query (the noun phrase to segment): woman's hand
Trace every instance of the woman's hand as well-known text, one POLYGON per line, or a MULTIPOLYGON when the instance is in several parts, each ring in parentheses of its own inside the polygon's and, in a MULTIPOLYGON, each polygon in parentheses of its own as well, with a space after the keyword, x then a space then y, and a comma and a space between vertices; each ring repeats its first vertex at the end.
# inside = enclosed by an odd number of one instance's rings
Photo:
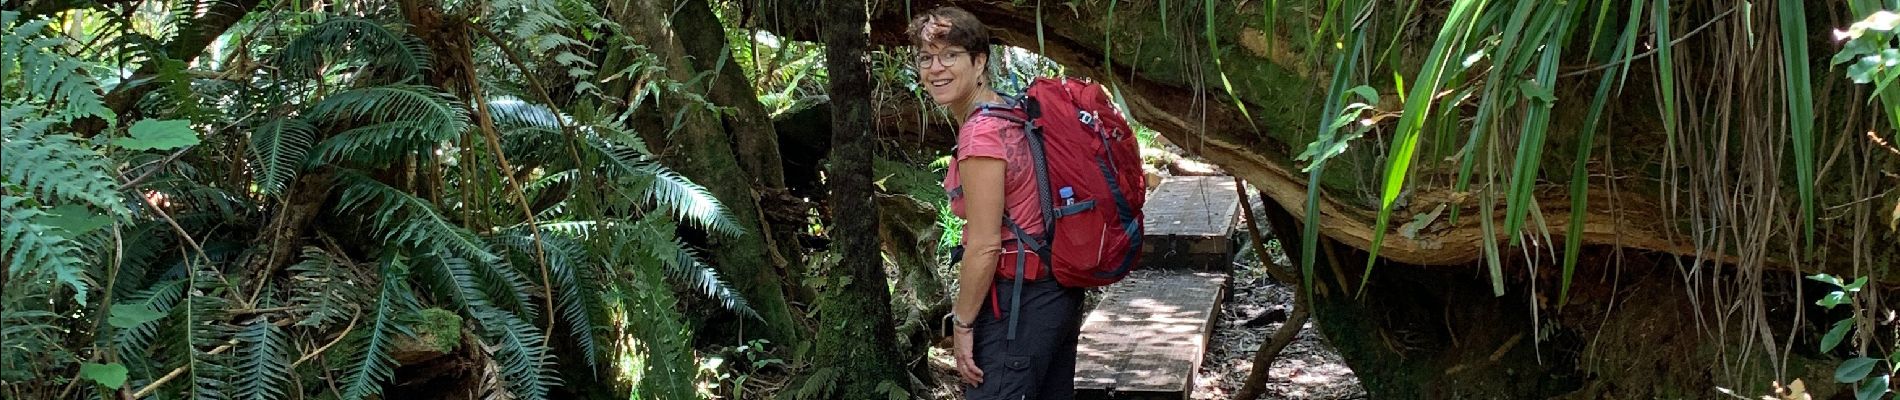
POLYGON ((978 368, 973 356, 973 329, 956 327, 953 334, 953 348, 957 365, 957 370, 964 383, 972 385, 980 385, 983 380, 983 371, 978 368))

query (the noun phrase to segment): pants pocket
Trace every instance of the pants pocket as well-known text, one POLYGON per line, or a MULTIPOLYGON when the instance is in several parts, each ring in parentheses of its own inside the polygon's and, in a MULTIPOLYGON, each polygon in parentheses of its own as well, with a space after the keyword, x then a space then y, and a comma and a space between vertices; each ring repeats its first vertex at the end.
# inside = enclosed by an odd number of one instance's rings
POLYGON ((970 400, 1015 400, 1026 399, 1033 390, 1033 384, 1037 379, 1033 375, 1031 366, 1032 358, 1028 356, 1005 355, 996 364, 984 369, 984 379, 983 383, 966 391, 966 398, 970 400))

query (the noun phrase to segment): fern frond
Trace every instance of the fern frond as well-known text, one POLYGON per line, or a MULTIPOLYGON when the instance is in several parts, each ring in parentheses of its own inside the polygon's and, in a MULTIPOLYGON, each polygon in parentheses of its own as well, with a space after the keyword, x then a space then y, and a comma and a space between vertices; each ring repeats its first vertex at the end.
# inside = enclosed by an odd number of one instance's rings
POLYGON ((726 309, 745 316, 757 318, 757 313, 751 308, 741 294, 724 281, 716 270, 700 262, 699 253, 673 234, 672 221, 662 214, 650 214, 632 228, 630 234, 620 235, 629 242, 620 245, 642 250, 650 260, 663 267, 669 277, 680 281, 722 304, 726 309))
POLYGON ((535 127, 553 131, 558 133, 561 128, 560 120, 566 118, 558 115, 548 108, 542 105, 530 103, 514 97, 498 97, 488 101, 490 113, 497 127, 503 129, 510 129, 526 127, 535 127))
POLYGON ((400 337, 415 337, 415 331, 399 317, 403 315, 413 314, 417 309, 416 301, 405 283, 408 273, 407 268, 399 256, 390 255, 383 260, 380 276, 381 282, 376 304, 368 317, 369 324, 360 336, 362 351, 353 354, 349 362, 350 366, 343 379, 343 398, 354 400, 381 395, 381 384, 393 377, 394 358, 389 352, 395 340, 400 337))
POLYGON ((587 141, 588 148, 599 154, 612 168, 615 174, 630 179, 640 201, 652 203, 673 215, 710 231, 730 236, 740 236, 745 233, 708 189, 689 180, 654 160, 636 147, 615 143, 607 139, 595 138, 587 141))
POLYGON ((356 274, 353 265, 315 247, 305 247, 302 261, 287 268, 292 273, 291 296, 289 303, 305 312, 305 317, 294 324, 298 326, 322 328, 350 316, 362 305, 369 302, 368 293, 359 289, 367 281, 356 274))
POLYGON ((485 329, 493 339, 500 344, 502 350, 495 355, 510 389, 516 397, 526 399, 546 399, 552 387, 558 386, 561 382, 552 370, 553 360, 545 336, 532 325, 515 315, 497 310, 478 313, 477 318, 483 321, 485 329))
POLYGON ((60 121, 71 121, 85 117, 97 117, 106 121, 117 121, 116 114, 104 105, 101 86, 94 76, 104 76, 108 72, 102 65, 52 51, 71 42, 67 37, 50 35, 49 25, 54 21, 48 18, 40 18, 22 23, 19 13, 8 11, 0 19, 0 63, 0 87, 24 88, 27 92, 19 94, 39 99, 50 105, 64 105, 54 113, 60 121), (19 76, 19 81, 13 81, 13 76, 19 76))
POLYGON ((352 162, 360 165, 380 167, 400 159, 405 155, 425 152, 443 140, 442 132, 432 131, 431 124, 415 121, 393 121, 368 125, 348 130, 329 137, 315 147, 301 167, 306 168, 328 163, 352 162))
POLYGON ((442 249, 456 255, 487 263, 499 262, 500 258, 494 254, 470 232, 446 219, 436 211, 431 203, 354 171, 345 170, 337 174, 338 184, 344 188, 337 211, 343 214, 361 211, 369 213, 367 218, 385 239, 395 244, 427 249, 442 249))
POLYGON ((81 202, 99 210, 104 210, 115 216, 127 216, 129 212, 117 190, 117 184, 106 172, 114 171, 108 159, 70 136, 58 135, 33 137, 21 136, 10 130, 0 141, 0 159, 5 160, 4 168, 0 170, 6 185, 23 188, 24 192, 37 194, 41 200, 65 200, 81 202))
POLYGON ((355 89, 330 95, 312 107, 308 119, 324 121, 352 118, 364 118, 376 122, 411 121, 420 123, 421 128, 435 133, 440 137, 450 137, 467 129, 468 121, 466 110, 449 95, 429 86, 396 84, 355 89))
POLYGON ((314 27, 291 41, 277 57, 283 69, 309 77, 321 74, 317 69, 329 56, 357 60, 394 69, 405 79, 430 69, 431 56, 427 45, 409 34, 375 21, 353 17, 334 17, 314 27))
MULTIPOLYGON (((128 298, 116 302, 116 306, 131 306, 169 315, 184 296, 187 281, 183 279, 174 279, 160 282, 149 287, 138 291, 128 298)), ((113 341, 120 354, 147 354, 152 341, 164 319, 160 319, 117 330, 113 341)))
POLYGON ((289 385, 290 375, 288 353, 289 345, 282 330, 266 318, 253 319, 236 337, 242 346, 239 357, 241 361, 238 369, 242 375, 236 379, 237 388, 233 394, 240 399, 265 400, 285 398, 286 390, 289 385))
POLYGON ((6 261, 7 274, 26 281, 32 281, 43 272, 50 272, 55 281, 70 286, 74 291, 74 300, 82 305, 86 304, 93 280, 86 273, 86 265, 73 241, 63 236, 63 230, 43 223, 47 213, 24 205, 26 198, 11 196, 0 196, 0 214, 5 216, 4 223, 0 223, 0 254, 12 254, 6 261))
POLYGON ((249 148, 253 161, 257 166, 257 183, 261 192, 267 195, 282 193, 295 176, 315 143, 316 127, 293 116, 276 119, 257 127, 252 133, 249 148))
MULTIPOLYGON (((552 357, 548 350, 545 336, 517 315, 498 308, 490 303, 473 266, 466 260, 453 257, 437 257, 425 263, 435 267, 423 275, 438 293, 451 300, 479 322, 485 336, 503 345, 496 354, 507 388, 513 396, 529 399, 545 399, 550 388, 559 382, 551 370, 552 357)), ((485 350, 494 350, 483 344, 485 350)))
MULTIPOLYGON (((600 366, 598 356, 603 354, 599 345, 599 329, 594 323, 599 313, 594 300, 585 294, 599 292, 587 286, 584 278, 588 265, 585 261, 587 256, 579 243, 561 235, 543 234, 542 245, 551 272, 556 280, 558 305, 562 317, 569 324, 570 334, 582 352, 588 365, 596 370, 600 366)), ((531 256, 535 250, 534 238, 520 228, 508 230, 497 239, 518 254, 531 256)))

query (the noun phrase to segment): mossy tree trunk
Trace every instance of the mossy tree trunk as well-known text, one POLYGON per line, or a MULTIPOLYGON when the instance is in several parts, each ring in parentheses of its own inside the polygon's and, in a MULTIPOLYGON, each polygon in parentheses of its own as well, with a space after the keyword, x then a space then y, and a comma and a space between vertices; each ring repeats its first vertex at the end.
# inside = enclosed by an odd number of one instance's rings
POLYGON ((838 373, 836 398, 862 399, 893 398, 892 390, 914 391, 896 349, 889 284, 882 261, 872 170, 875 148, 870 67, 869 60, 865 0, 830 0, 823 4, 827 24, 822 34, 829 77, 828 90, 832 100, 832 145, 827 172, 832 246, 840 261, 826 275, 830 279, 821 298, 818 356, 820 365, 838 373))
MULTIPOLYGON (((757 193, 749 182, 756 182, 750 172, 741 165, 733 144, 733 135, 705 105, 681 95, 669 93, 647 100, 643 109, 635 110, 634 130, 660 153, 665 164, 694 181, 705 185, 746 233, 737 237, 708 237, 710 262, 732 283, 764 320, 760 322, 717 320, 709 331, 738 332, 743 325, 746 336, 765 338, 775 343, 795 343, 805 336, 795 320, 793 310, 785 295, 786 284, 768 241, 769 230, 763 228, 757 193)), ((644 43, 666 72, 662 78, 680 82, 691 82, 697 70, 688 58, 693 57, 682 44, 681 32, 692 30, 720 30, 716 20, 712 26, 680 25, 666 19, 667 14, 655 10, 674 10, 674 2, 653 0, 631 0, 607 3, 605 15, 620 24, 636 43, 644 43)), ((621 95, 632 105, 642 89, 622 79, 604 87, 611 94, 621 95)), ((627 65, 602 62, 603 70, 617 70, 627 65)), ((686 89, 706 93, 703 85, 686 89)), ((694 24, 708 22, 699 18, 694 24)))

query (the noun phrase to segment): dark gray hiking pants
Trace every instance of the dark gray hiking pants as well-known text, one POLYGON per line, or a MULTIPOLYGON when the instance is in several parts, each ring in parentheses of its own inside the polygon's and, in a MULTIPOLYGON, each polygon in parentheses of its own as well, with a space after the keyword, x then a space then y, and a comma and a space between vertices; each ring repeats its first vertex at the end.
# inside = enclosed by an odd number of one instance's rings
POLYGON ((1011 296, 1014 280, 998 279, 974 324, 973 353, 976 364, 985 374, 981 385, 967 388, 965 395, 969 400, 1068 400, 1074 397, 1074 380, 1084 289, 1062 287, 1052 278, 1023 283, 1015 340, 1006 338, 1012 305, 1011 296))

